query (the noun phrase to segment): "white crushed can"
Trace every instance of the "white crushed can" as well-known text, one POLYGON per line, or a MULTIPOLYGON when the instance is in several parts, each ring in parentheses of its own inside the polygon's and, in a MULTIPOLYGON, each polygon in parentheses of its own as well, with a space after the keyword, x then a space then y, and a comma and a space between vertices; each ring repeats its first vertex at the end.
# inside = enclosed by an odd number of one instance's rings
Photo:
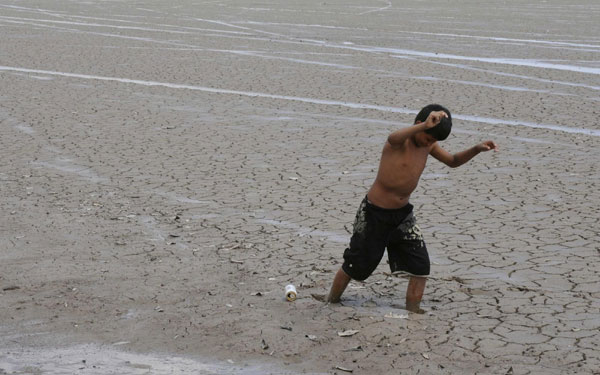
POLYGON ((295 286, 291 284, 290 284, 285 287, 285 296, 286 300, 291 302, 292 301, 296 300, 297 296, 297 292, 295 286))

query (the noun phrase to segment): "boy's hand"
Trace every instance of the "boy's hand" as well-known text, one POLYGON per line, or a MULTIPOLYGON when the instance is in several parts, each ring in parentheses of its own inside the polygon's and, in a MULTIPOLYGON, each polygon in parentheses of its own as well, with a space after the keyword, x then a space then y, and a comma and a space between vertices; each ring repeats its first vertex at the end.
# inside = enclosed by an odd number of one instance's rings
POLYGON ((484 152, 492 150, 497 151, 498 151, 498 147, 496 143, 490 140, 483 142, 475 146, 478 151, 480 152, 484 152))
POLYGON ((432 128, 439 124, 439 123, 443 117, 448 117, 448 115, 443 111, 432 111, 427 118, 425 122, 425 127, 428 129, 432 128))

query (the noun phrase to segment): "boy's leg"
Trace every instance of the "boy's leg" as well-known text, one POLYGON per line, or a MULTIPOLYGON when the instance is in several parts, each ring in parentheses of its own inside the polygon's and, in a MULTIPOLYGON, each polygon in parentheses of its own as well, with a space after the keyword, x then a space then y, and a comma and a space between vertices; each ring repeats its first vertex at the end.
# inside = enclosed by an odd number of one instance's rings
POLYGON ((423 314, 425 311, 419 307, 423 296, 426 282, 426 277, 422 277, 410 276, 406 294, 406 310, 416 313, 423 314))
POLYGON ((338 303, 340 300, 340 298, 346 288, 348 284, 352 277, 349 276, 340 268, 335 275, 333 283, 329 294, 327 298, 327 302, 334 303, 338 303))

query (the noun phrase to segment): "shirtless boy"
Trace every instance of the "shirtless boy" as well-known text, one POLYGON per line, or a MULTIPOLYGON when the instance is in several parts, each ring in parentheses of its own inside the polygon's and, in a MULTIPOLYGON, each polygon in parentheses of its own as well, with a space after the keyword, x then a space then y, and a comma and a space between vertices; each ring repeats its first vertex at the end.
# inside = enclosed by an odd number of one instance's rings
POLYGON ((413 213, 413 207, 409 202, 409 197, 416 187, 430 155, 450 167, 455 168, 467 162, 479 153, 499 149, 493 141, 483 142, 456 154, 450 154, 437 143, 449 137, 452 125, 450 112, 445 108, 434 103, 425 107, 417 114, 414 125, 396 131, 390 134, 383 148, 378 172, 374 183, 363 200, 355 217, 353 234, 350 241, 350 246, 344 251, 344 263, 336 274, 327 301, 334 303, 339 302, 341 296, 351 279, 362 281, 369 277, 379 264, 387 247, 391 272, 403 271, 410 275, 406 295, 406 309, 413 312, 424 313, 420 306, 430 268, 429 256, 420 230, 416 223, 413 213))

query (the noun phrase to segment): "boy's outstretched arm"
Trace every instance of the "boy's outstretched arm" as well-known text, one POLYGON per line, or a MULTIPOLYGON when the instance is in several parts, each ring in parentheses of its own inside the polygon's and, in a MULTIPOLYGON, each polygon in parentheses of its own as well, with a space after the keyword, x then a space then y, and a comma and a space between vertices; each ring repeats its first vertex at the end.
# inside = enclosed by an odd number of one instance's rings
POLYGON ((463 151, 459 152, 455 154, 451 154, 445 150, 436 143, 430 152, 430 155, 452 168, 458 167, 464 164, 480 153, 492 150, 498 151, 498 147, 496 143, 490 140, 488 140, 463 151))

